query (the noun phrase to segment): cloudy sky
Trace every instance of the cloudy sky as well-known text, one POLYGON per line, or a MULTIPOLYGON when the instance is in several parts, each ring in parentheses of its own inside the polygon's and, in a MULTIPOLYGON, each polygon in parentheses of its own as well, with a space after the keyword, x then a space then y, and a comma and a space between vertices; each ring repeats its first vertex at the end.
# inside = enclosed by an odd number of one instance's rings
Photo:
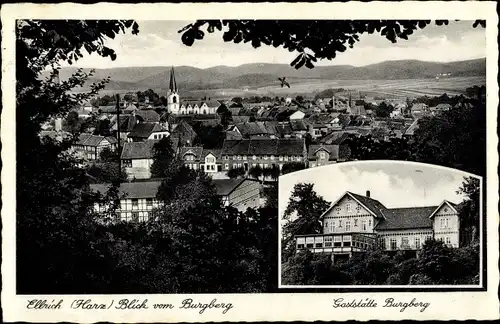
POLYGON ((464 178, 468 174, 458 171, 424 164, 404 162, 376 162, 358 162, 334 164, 328 166, 309 169, 280 177, 279 184, 279 211, 282 216, 294 185, 301 182, 314 184, 315 191, 325 199, 332 203, 347 191, 363 195, 369 190, 372 198, 378 200, 388 208, 420 206, 437 206, 445 199, 459 204, 464 198, 456 193, 464 178))
MULTIPOLYGON (((191 22, 187 21, 139 21, 140 31, 139 35, 122 34, 113 39, 109 39, 107 44, 117 52, 118 57, 115 61, 95 55, 87 56, 80 60, 76 66, 83 67, 105 68, 135 66, 174 66, 187 65, 202 68, 220 65, 235 66, 247 63, 281 63, 288 64, 296 57, 297 53, 291 53, 284 49, 265 46, 255 49, 249 43, 243 44, 225 43, 222 39, 222 32, 207 34, 203 40, 195 42, 191 48, 182 44, 178 30, 191 22)), ((485 28, 472 28, 472 21, 451 21, 448 26, 436 26, 432 24, 410 36, 408 41, 399 40, 395 45, 380 35, 362 35, 354 48, 340 54, 332 61, 322 61, 317 65, 349 65, 360 66, 389 60, 410 59, 444 62, 481 58, 486 56, 486 49, 485 28)))

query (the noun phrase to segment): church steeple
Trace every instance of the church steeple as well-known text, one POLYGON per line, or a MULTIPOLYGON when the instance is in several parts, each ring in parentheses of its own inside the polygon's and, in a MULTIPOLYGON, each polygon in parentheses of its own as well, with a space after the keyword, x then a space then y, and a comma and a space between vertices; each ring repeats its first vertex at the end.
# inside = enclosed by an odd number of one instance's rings
POLYGON ((178 89, 177 88, 176 80, 175 79, 174 69, 172 66, 170 74, 170 81, 169 88, 170 92, 175 93, 177 93, 178 89))

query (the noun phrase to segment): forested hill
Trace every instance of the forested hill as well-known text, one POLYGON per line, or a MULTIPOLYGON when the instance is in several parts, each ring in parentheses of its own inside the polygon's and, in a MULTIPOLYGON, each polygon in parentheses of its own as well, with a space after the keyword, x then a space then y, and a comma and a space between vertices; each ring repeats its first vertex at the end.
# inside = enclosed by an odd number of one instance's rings
MULTIPOLYGON (((374 80, 417 79, 434 78, 439 74, 449 74, 449 77, 482 76, 486 75, 486 58, 446 63, 411 60, 390 61, 358 67, 345 65, 329 66, 317 66, 312 69, 304 68, 297 70, 286 64, 257 63, 240 65, 235 67, 219 66, 203 69, 187 66, 175 67, 176 80, 180 88, 187 90, 228 87, 237 88, 265 86, 279 77, 285 76, 289 78, 300 79, 355 80, 374 80)), ((156 89, 165 89, 168 85, 170 66, 159 66, 155 67, 135 67, 100 69, 96 69, 94 77, 90 81, 110 76, 113 82, 106 87, 111 90, 115 87, 119 89, 130 88, 130 90, 138 90, 151 88, 156 89)), ((72 67, 61 69, 61 78, 65 79, 77 69, 72 67)))

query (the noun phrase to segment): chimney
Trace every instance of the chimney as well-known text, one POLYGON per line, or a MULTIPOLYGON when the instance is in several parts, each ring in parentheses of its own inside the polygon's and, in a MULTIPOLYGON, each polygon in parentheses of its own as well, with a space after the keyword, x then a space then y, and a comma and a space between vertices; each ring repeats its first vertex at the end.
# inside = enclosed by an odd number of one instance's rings
POLYGON ((366 192, 366 197, 370 198, 370 192, 368 189, 366 192))

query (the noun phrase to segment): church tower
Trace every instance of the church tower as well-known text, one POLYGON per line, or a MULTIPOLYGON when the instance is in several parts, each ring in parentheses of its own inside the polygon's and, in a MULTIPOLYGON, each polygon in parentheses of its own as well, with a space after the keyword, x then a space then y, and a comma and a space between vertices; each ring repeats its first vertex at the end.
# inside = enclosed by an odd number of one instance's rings
POLYGON ((167 111, 173 114, 177 114, 179 113, 180 105, 179 99, 178 90, 175 78, 174 70, 173 66, 171 69, 170 76, 169 90, 167 98, 167 111))

